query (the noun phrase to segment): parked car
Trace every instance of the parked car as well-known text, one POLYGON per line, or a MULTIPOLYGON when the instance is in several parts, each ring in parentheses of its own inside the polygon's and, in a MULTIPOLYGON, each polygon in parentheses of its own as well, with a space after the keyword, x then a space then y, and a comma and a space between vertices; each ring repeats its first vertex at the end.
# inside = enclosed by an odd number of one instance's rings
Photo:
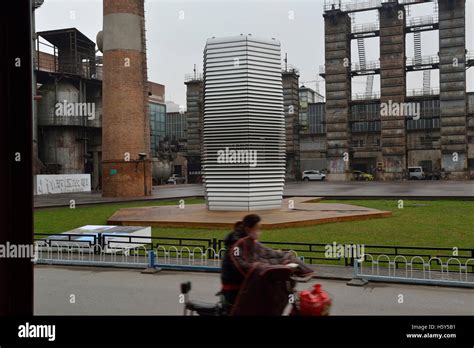
POLYGON ((180 184, 185 183, 185 178, 183 177, 181 177, 177 174, 173 174, 167 181, 166 183, 169 184, 180 184))
POLYGON ((319 171, 315 170, 307 170, 302 173, 302 180, 306 181, 315 180, 324 181, 326 177, 327 176, 323 173, 319 171))
POLYGON ((352 173, 354 179, 360 181, 372 181, 374 180, 374 176, 371 174, 367 173, 357 170, 353 170, 352 173))
POLYGON ((426 178, 426 175, 421 166, 416 166, 414 167, 408 167, 409 179, 409 180, 413 179, 422 180, 426 178))

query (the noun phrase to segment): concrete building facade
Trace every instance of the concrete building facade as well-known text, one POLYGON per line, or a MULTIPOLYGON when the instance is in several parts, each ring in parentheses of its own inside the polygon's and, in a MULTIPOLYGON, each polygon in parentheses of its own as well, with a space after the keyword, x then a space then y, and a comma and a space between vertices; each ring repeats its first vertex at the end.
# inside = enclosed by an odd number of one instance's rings
POLYGON ((348 159, 350 138, 349 126, 351 91, 351 77, 350 72, 351 50, 350 36, 351 28, 351 21, 348 13, 337 10, 331 10, 324 13, 325 25, 325 55, 326 69, 325 73, 326 91, 326 137, 327 147, 326 154, 327 160, 328 180, 349 180, 349 163, 348 159))
POLYGON ((201 160, 202 126, 203 122, 203 82, 202 75, 196 74, 186 76, 185 80, 186 90, 186 117, 187 139, 187 147, 186 156, 188 164, 188 183, 202 183, 201 160))
MULTIPOLYGON (((307 143, 302 148, 314 150, 313 157, 326 155, 329 180, 349 180, 351 170, 361 170, 373 173, 378 180, 400 180, 406 178, 408 166, 423 166, 426 171, 445 173, 451 179, 467 179, 472 176, 471 160, 474 156, 471 151, 471 128, 466 89, 466 69, 473 65, 472 55, 466 54, 465 29, 465 0, 439 0, 434 7, 432 16, 410 17, 405 7, 434 2, 427 0, 413 1, 393 0, 394 1, 342 3, 338 1, 326 1, 324 14, 325 26, 325 65, 319 74, 325 79, 326 87, 325 117, 326 121, 326 152, 318 150, 316 143, 307 143), (421 35, 422 31, 437 31, 439 35, 439 53, 435 56, 421 56, 421 35), (365 62, 364 39, 379 37, 380 59, 373 62, 365 62), (352 20, 352 13, 377 10, 379 19, 377 23, 355 24, 352 20), (423 71, 423 90, 407 90, 407 74, 413 71, 423 71), (351 91, 351 81, 356 76, 367 76, 366 93, 354 95, 351 91), (411 105, 419 107, 419 116, 398 112, 384 112, 394 105, 401 110, 411 105), (414 35, 415 57, 407 57, 406 43, 408 33, 414 35), (433 70, 439 70, 440 84, 438 89, 430 86, 429 73, 424 73, 433 70), (372 91, 373 75, 380 75, 380 93, 372 91), (351 44, 352 40, 357 40, 359 59, 351 58, 351 44)), ((302 163, 309 158, 302 153, 302 163)))
POLYGON ((286 172, 285 176, 286 180, 301 180, 300 163, 300 119, 299 86, 299 73, 296 68, 286 66, 282 72, 283 97, 284 103, 286 138, 286 172))

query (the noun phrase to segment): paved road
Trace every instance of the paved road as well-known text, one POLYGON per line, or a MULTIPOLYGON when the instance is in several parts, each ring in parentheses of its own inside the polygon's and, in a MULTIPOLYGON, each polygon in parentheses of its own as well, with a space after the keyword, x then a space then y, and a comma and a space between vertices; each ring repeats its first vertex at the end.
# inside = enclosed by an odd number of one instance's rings
MULTIPOLYGON (((192 280, 191 298, 206 301, 215 301, 214 293, 219 289, 219 275, 210 273, 172 272, 168 271, 150 275, 142 274, 138 271, 117 269, 37 266, 35 268, 35 315, 182 315, 182 306, 179 302, 179 283, 185 281, 192 280), (70 303, 71 295, 75 295, 75 303, 70 303)), ((474 290, 468 289, 391 284, 372 283, 365 287, 357 287, 347 286, 345 281, 329 280, 317 280, 333 296, 334 304, 332 310, 332 315, 472 315, 474 311, 474 290), (398 303, 399 295, 403 295, 403 303, 398 303)), ((297 286, 301 289, 309 288, 314 281, 297 286)))
MULTIPOLYGON (((393 197, 397 198, 416 197, 432 197, 467 198, 474 199, 474 181, 402 181, 398 182, 290 182, 285 184, 284 196, 312 196, 335 197, 350 197, 354 196, 371 197, 393 197)), ((204 195, 203 185, 193 184, 185 185, 166 185, 153 187, 153 196, 137 198, 103 198, 100 193, 77 193, 35 196, 35 207, 43 207, 63 205, 68 205, 71 199, 75 200, 76 205, 106 202, 178 198, 204 195)))

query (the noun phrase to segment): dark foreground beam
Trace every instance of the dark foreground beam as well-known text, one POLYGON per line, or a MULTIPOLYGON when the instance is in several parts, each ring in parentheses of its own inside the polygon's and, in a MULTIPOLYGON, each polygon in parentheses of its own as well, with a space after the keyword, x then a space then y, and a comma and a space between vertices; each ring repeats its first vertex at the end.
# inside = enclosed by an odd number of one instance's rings
POLYGON ((24 0, 11 2, 9 11, 1 11, 0 26, 0 48, 2 64, 0 72, 0 207, 0 316, 11 315, 33 315, 33 264, 30 258, 8 258, 3 248, 10 246, 31 246, 33 239, 33 212, 32 147, 32 96, 31 27, 30 23, 31 15, 30 1, 24 0))

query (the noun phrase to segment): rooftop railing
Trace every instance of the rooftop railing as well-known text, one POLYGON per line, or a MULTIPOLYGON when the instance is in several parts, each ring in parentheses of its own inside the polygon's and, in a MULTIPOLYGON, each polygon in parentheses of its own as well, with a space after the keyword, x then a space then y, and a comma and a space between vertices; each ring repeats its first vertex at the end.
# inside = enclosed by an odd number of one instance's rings
POLYGON ((358 93, 352 94, 352 100, 369 100, 380 99, 380 93, 378 92, 374 92, 370 93, 358 93))
POLYGON ((286 64, 282 66, 282 72, 290 72, 294 73, 299 74, 299 69, 296 67, 290 64, 286 64))
POLYGON ((406 92, 407 97, 419 97, 426 96, 439 95, 440 91, 440 89, 438 88, 421 88, 417 89, 413 89, 407 90, 407 94, 406 92))
POLYGON ((376 60, 378 61, 371 61, 364 63, 366 64, 361 64, 360 62, 352 63, 351 66, 351 71, 355 72, 358 71, 369 71, 373 70, 380 69, 380 61, 376 60))
POLYGON ((203 74, 201 73, 194 73, 190 74, 186 74, 184 80, 185 78, 185 82, 194 81, 199 81, 203 80, 203 74))
POLYGON ((415 66, 413 67, 427 65, 439 64, 439 56, 437 55, 432 55, 430 56, 423 56, 418 58, 416 57, 408 57, 406 60, 406 65, 409 66, 415 66))
POLYGON ((352 25, 351 29, 351 33, 354 34, 365 33, 370 32, 377 31, 380 29, 380 25, 379 22, 372 22, 374 23, 370 23, 356 24, 352 25))
POLYGON ((435 13, 429 16, 423 16, 408 18, 406 22, 406 27, 415 27, 426 26, 435 24, 439 23, 439 18, 437 13, 435 13))

